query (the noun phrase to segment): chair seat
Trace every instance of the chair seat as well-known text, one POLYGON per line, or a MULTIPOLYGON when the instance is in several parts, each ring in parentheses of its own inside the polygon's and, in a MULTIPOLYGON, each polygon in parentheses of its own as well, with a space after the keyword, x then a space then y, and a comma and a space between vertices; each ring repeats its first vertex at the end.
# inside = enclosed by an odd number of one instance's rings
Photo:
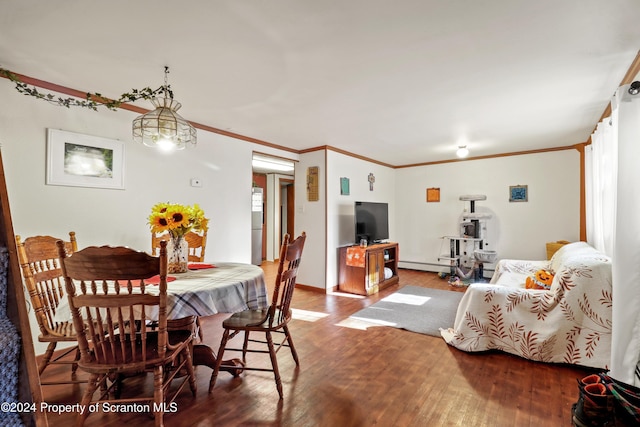
MULTIPOLYGON (((106 371, 113 373, 138 372, 156 366, 166 364, 167 360, 171 361, 175 359, 188 343, 191 331, 172 331, 169 335, 169 345, 176 345, 176 348, 172 349, 167 348, 166 355, 162 358, 158 357, 157 332, 151 332, 147 333, 147 339, 144 348, 141 341, 137 341, 131 345, 127 345, 123 354, 118 347, 118 351, 112 352, 112 347, 108 345, 110 343, 103 343, 101 361, 96 360, 96 350, 92 349, 92 358, 88 363, 78 362, 78 366, 88 372, 104 373, 106 371)), ((127 336, 125 341, 130 342, 129 336, 127 336)))
POLYGON ((49 334, 45 335, 43 334, 39 335, 39 341, 44 342, 74 341, 77 341, 77 335, 73 323, 70 321, 63 322, 55 322, 53 329, 49 334))
MULTIPOLYGON (((277 329, 279 328, 291 318, 291 310, 287 315, 283 317, 286 320, 279 324, 275 323, 270 327, 266 320, 267 318, 268 309, 264 309, 260 310, 248 310, 236 313, 223 321, 223 328, 242 330, 254 330, 277 329)), ((279 314, 280 310, 276 310, 275 320, 281 318, 279 314)))
POLYGON ((57 322, 54 326, 53 330, 50 334, 44 335, 43 334, 39 335, 38 340, 41 342, 49 342, 68 341, 72 342, 77 340, 76 332, 71 321, 67 322, 57 322))

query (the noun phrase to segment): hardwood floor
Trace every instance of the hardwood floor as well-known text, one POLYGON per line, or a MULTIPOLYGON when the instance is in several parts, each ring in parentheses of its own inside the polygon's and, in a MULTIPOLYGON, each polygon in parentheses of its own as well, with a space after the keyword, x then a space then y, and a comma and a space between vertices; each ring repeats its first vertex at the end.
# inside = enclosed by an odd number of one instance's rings
MULTIPOLYGON (((251 371, 236 378, 225 372, 220 372, 214 392, 207 394, 211 370, 203 365, 197 368, 198 393, 194 399, 187 389, 177 399, 177 412, 165 414, 165 425, 191 427, 218 426, 462 426, 571 426, 570 407, 578 399, 576 380, 591 372, 579 367, 538 363, 501 353, 468 354, 448 346, 442 339, 387 327, 377 327, 361 330, 338 325, 353 313, 406 285, 412 285, 462 291, 451 287, 433 273, 400 270, 400 284, 367 298, 344 294, 326 294, 297 288, 293 301, 296 313, 290 327, 300 359, 299 370, 285 347, 277 354, 284 387, 284 399, 279 401, 272 373, 251 371)), ((141 426, 153 425, 153 419, 145 413, 98 413, 89 416, 86 425, 118 426, 126 424, 141 426)), ((46 402, 52 404, 79 402, 84 385, 42 387, 46 402)), ((221 332, 220 323, 226 314, 203 318, 205 342, 217 351, 221 332)), ((141 389, 151 389, 152 376, 127 379, 124 392, 134 394, 141 389)), ((73 425, 76 413, 56 414, 49 413, 49 424, 56 427, 73 425)), ((47 378, 69 376, 69 367, 57 366, 44 373, 47 378)), ((263 264, 269 285, 273 282, 275 264, 263 264)))

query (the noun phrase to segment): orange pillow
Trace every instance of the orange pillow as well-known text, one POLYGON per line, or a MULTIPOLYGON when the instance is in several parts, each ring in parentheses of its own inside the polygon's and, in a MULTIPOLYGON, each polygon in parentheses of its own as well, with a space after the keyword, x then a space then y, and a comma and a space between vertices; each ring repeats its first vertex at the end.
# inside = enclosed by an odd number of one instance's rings
POLYGON ((525 285, 526 289, 536 289, 549 290, 553 281, 554 275, 550 271, 546 270, 539 270, 531 277, 527 277, 525 285))

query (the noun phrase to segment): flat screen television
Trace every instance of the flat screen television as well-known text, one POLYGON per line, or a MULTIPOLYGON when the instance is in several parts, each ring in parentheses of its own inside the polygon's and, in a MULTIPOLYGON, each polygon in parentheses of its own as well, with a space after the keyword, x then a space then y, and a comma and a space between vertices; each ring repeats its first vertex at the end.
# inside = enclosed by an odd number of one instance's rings
POLYGON ((355 243, 358 244, 362 239, 366 239, 368 243, 375 243, 389 238, 388 215, 388 203, 368 202, 356 201, 354 207, 355 233, 355 243))

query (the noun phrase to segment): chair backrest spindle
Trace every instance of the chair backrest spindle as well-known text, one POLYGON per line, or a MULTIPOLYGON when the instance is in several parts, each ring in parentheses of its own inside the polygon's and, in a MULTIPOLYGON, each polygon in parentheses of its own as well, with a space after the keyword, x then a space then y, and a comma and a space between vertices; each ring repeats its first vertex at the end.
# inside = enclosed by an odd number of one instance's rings
POLYGON ((290 242, 290 237, 287 233, 284 237, 280 252, 279 264, 273 293, 272 302, 268 314, 268 321, 270 325, 284 322, 290 314, 290 307, 296 282, 297 274, 307 234, 303 232, 299 237, 290 242))

